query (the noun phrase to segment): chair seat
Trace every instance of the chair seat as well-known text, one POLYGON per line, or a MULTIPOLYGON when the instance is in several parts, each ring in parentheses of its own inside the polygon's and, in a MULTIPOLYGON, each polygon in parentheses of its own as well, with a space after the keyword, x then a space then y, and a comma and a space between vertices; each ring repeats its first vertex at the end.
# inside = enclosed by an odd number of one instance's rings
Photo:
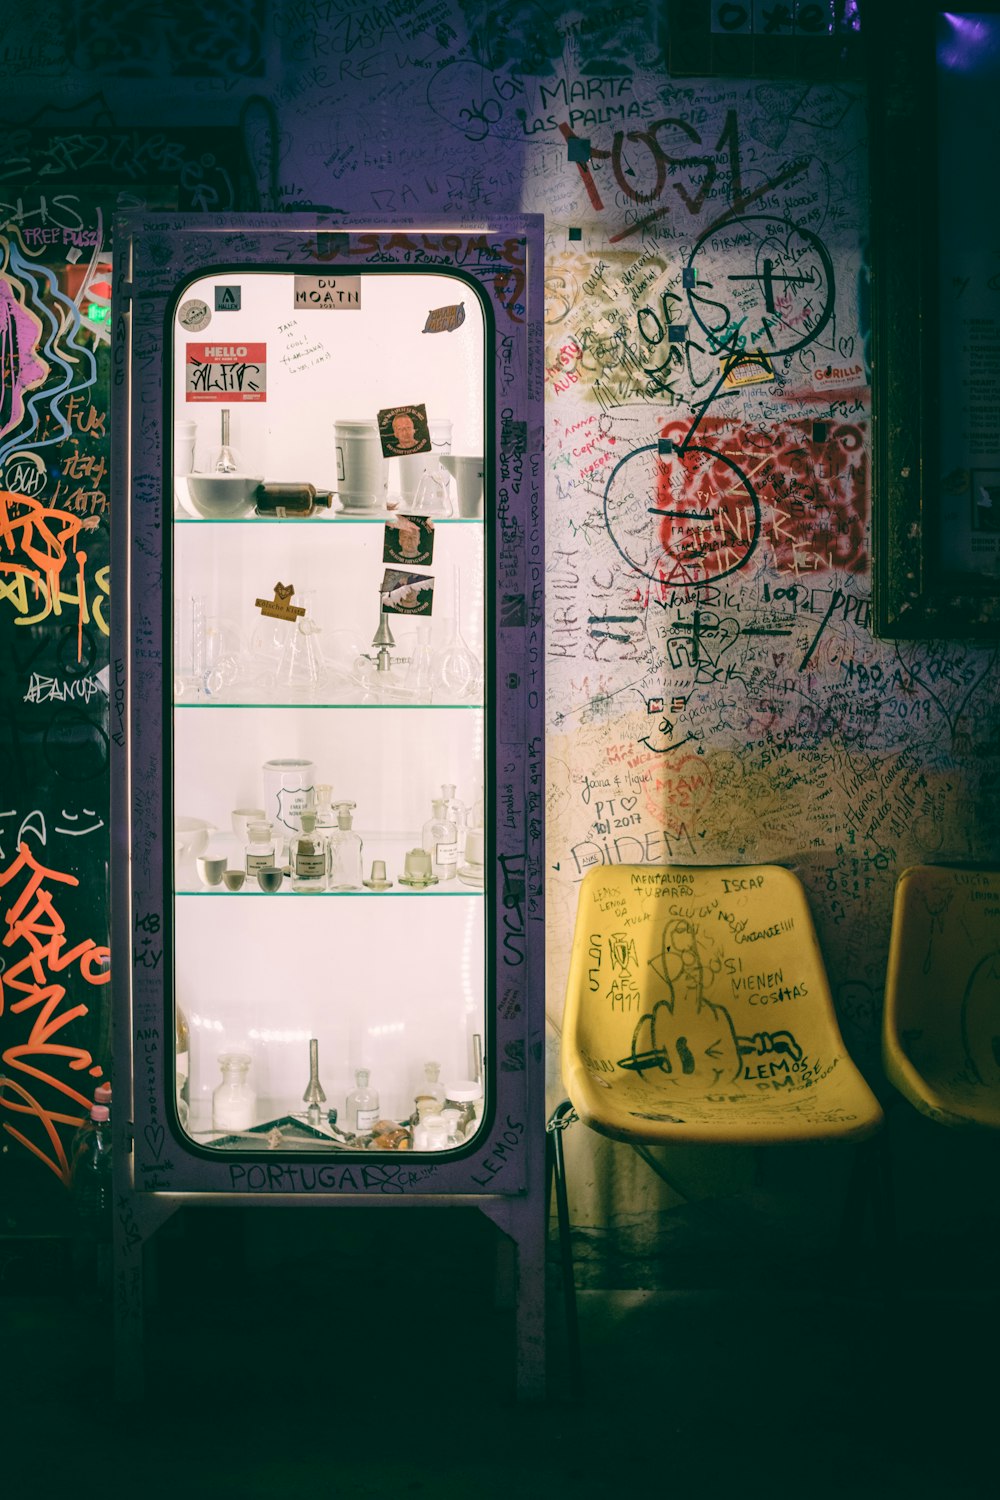
POLYGON ((900 874, 895 893, 883 1025, 883 1053, 886 1072, 893 1085, 919 1110, 942 1124, 1000 1129, 1000 872, 948 867, 912 866, 900 874))
POLYGON ((764 1144, 825 1139, 859 1139, 880 1127, 881 1107, 843 1045, 804 890, 794 873, 777 866, 658 867, 619 866, 592 870, 581 882, 564 1020, 561 1068, 567 1092, 579 1116, 596 1131, 623 1140, 764 1144))
POLYGON ((620 1140, 667 1141, 690 1143, 766 1144, 824 1139, 859 1139, 874 1132, 881 1120, 881 1110, 859 1072, 842 1051, 820 1064, 821 1077, 804 1085, 796 1079, 790 1058, 749 1059, 746 1065, 755 1077, 725 1091, 671 1084, 670 1079, 650 1072, 605 1084, 579 1068, 567 1082, 567 1091, 580 1118, 596 1131, 620 1140))

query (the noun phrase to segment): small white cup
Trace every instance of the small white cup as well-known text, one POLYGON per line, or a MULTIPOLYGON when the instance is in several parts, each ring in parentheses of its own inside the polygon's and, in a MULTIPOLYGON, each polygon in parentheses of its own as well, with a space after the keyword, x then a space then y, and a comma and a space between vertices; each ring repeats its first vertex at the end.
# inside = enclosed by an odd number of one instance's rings
POLYGON ((222 883, 223 875, 228 863, 226 856, 217 857, 202 855, 196 857, 197 870, 202 883, 208 886, 216 886, 222 883))
POLYGON ((459 516, 467 518, 481 517, 483 513, 483 492, 484 462, 482 457, 443 454, 440 460, 441 466, 455 479, 459 516))

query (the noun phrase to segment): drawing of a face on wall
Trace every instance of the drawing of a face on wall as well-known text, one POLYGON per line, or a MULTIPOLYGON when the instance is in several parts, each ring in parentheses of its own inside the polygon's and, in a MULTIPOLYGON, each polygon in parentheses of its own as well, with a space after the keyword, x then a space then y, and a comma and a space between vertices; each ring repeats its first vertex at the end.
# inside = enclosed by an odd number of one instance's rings
POLYGON ((432 451, 425 405, 421 404, 380 410, 378 414, 378 423, 383 455, 387 457, 405 456, 432 451))

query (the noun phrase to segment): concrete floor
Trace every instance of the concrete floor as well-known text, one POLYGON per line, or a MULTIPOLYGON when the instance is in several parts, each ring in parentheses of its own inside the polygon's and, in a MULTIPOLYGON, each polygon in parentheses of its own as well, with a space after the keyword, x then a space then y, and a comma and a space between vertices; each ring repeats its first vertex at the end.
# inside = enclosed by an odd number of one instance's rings
POLYGON ((68 1496, 309 1497, 393 1500, 552 1500, 642 1496, 705 1500, 742 1495, 803 1500, 994 1497, 1000 1490, 995 1432, 1000 1289, 991 1236, 969 1233, 910 1246, 888 1310, 865 1279, 803 1237, 798 1255, 786 1217, 754 1199, 729 1207, 754 1227, 754 1256, 738 1255, 732 1236, 719 1236, 719 1212, 681 1211, 668 1248, 678 1290, 584 1290, 579 1295, 586 1394, 571 1399, 555 1246, 550 1269, 550 1397, 541 1408, 513 1404, 513 1316, 497 1291, 495 1230, 471 1209, 413 1211, 405 1241, 394 1216, 357 1209, 328 1215, 271 1209, 252 1218, 233 1210, 187 1210, 161 1230, 155 1258, 155 1296, 148 1314, 148 1396, 136 1408, 115 1409, 110 1396, 110 1336, 104 1308, 61 1239, 6 1247, 0 1297, 0 1493, 14 1500, 68 1496))

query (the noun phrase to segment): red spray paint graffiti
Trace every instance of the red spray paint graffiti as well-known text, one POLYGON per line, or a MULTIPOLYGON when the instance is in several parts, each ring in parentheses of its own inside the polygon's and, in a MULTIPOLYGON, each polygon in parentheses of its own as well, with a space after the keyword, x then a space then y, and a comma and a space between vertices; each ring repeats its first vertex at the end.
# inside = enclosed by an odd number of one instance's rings
MULTIPOLYGON (((663 551, 694 576, 710 580, 740 567, 760 544, 768 549, 778 572, 800 575, 839 569, 860 573, 868 569, 869 482, 865 424, 792 420, 765 426, 706 417, 699 426, 698 445, 661 457, 656 506, 665 513, 659 524, 663 551), (758 504, 761 521, 757 533, 754 513, 758 504)), ((688 423, 678 420, 662 427, 660 439, 683 445, 688 423)))
POLYGON ((7 929, 1 946, 15 954, 0 974, 0 1013, 32 1018, 26 1038, 5 1047, 0 1057, 0 1109, 12 1118, 3 1120, 3 1130, 34 1154, 66 1184, 70 1177, 65 1141, 82 1122, 91 1101, 66 1075, 87 1072, 95 1078, 104 1072, 88 1050, 57 1039, 67 1026, 88 1014, 88 1006, 80 1001, 62 1009, 68 989, 55 978, 77 965, 79 983, 98 987, 110 981, 109 950, 88 937, 68 949, 65 924, 57 909, 52 884, 78 886, 77 877, 39 864, 23 841, 12 864, 0 873, 0 888, 11 887, 3 920, 7 929))

